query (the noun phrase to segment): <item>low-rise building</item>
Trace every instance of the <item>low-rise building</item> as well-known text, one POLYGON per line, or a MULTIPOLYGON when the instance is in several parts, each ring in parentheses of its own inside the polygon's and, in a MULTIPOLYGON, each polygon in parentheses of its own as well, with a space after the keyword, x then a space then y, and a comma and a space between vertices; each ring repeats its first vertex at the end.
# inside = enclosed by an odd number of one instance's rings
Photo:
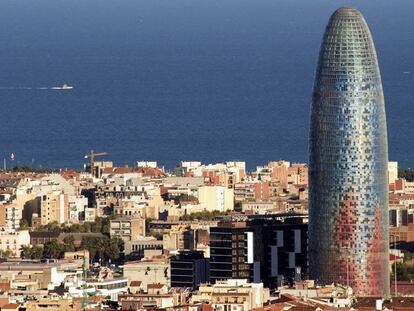
POLYGON ((34 281, 38 282, 40 288, 46 288, 50 285, 55 286, 59 286, 67 278, 82 278, 82 270, 78 268, 77 263, 70 263, 64 260, 49 259, 51 260, 39 261, 29 261, 25 260, 17 261, 9 261, 0 263, 0 279, 4 279, 10 281, 20 278, 21 279, 25 277, 28 281, 34 281))
POLYGON ((69 252, 65 252, 64 255, 64 259, 68 261, 69 262, 73 262, 77 264, 78 268, 82 268, 85 263, 86 270, 87 269, 89 269, 89 265, 90 255, 88 250, 79 250, 81 251, 69 252))
POLYGON ((128 292, 128 278, 110 278, 108 279, 91 279, 87 280, 87 287, 91 287, 96 289, 96 295, 104 297, 108 297, 112 301, 117 301, 120 294, 128 292))
POLYGON ((231 279, 233 280, 219 281, 212 285, 208 284, 200 285, 199 290, 191 297, 192 303, 209 302, 212 306, 213 310, 223 311, 228 310, 242 311, 249 310, 260 307, 269 300, 270 295, 269 293, 269 289, 263 287, 263 283, 250 283, 244 279, 231 279))
POLYGON ((201 205, 205 205, 208 211, 218 211, 223 212, 235 209, 234 208, 234 192, 232 188, 221 186, 202 186, 198 188, 198 200, 201 205))
POLYGON ((140 261, 126 262, 124 265, 124 277, 128 278, 129 282, 134 281, 141 281, 144 289, 147 289, 148 284, 163 284, 169 286, 171 285, 171 277, 169 259, 162 257, 161 258, 145 259, 140 261))
POLYGON ((111 238, 114 237, 118 237, 125 241, 137 240, 139 236, 146 236, 145 223, 145 219, 139 218, 119 218, 110 221, 110 234, 111 238))
POLYGON ((44 310, 51 311, 72 311, 77 310, 73 301, 69 299, 41 299, 43 300, 29 301, 27 302, 26 307, 26 311, 46 311, 44 310))
POLYGON ((208 260, 204 256, 202 252, 194 251, 181 251, 178 255, 174 256, 170 259, 171 271, 171 287, 183 287, 193 289, 197 288, 201 283, 206 283, 209 279, 208 260))
POLYGON ((20 257, 21 251, 21 247, 24 246, 30 245, 30 235, 27 230, 17 231, 12 231, 6 230, 8 231, 0 231, 0 252, 11 252, 12 257, 20 257))
POLYGON ((138 237, 137 239, 129 241, 126 241, 124 245, 124 249, 125 255, 130 255, 134 257, 134 258, 141 259, 144 257, 144 251, 147 250, 162 250, 163 248, 163 241, 161 240, 157 240, 156 238, 152 237, 138 237))
POLYGON ((59 190, 55 190, 41 196, 41 212, 40 210, 41 225, 46 225, 50 223, 55 222, 62 224, 66 222, 69 218, 68 201, 68 195, 63 192, 64 191, 59 190))

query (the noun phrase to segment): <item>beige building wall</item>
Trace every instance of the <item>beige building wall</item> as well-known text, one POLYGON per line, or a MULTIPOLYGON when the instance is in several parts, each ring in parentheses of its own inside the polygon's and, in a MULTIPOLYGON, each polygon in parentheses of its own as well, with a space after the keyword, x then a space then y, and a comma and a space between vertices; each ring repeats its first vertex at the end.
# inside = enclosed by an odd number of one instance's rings
POLYGON ((219 281, 218 283, 211 285, 209 284, 200 286, 198 291, 192 296, 192 303, 207 302, 212 305, 213 309, 222 310, 250 310, 254 308, 262 307, 269 299, 270 296, 268 288, 264 288, 262 283, 248 283, 247 280, 241 279, 233 279, 225 281, 219 281))
POLYGON ((202 186, 198 188, 198 199, 200 204, 204 204, 208 211, 212 211, 216 210, 224 212, 225 211, 234 209, 234 190, 223 186, 202 186))
POLYGON ((0 232, 0 252, 12 251, 13 257, 20 257, 21 251, 21 247, 23 246, 30 245, 30 236, 28 230, 23 230, 19 231, 9 232, 6 231, 0 232))
POLYGON ((78 268, 83 268, 83 264, 85 263, 85 265, 86 269, 90 269, 89 268, 90 255, 88 250, 79 250, 81 251, 69 252, 65 252, 64 255, 64 259, 69 261, 70 262, 75 262, 78 266, 78 268))
POLYGON ((389 161, 388 164, 388 175, 389 183, 394 183, 397 178, 398 180, 398 162, 394 161, 389 161))
POLYGON ((77 310, 72 300, 64 299, 42 299, 44 300, 36 301, 28 301, 26 307, 26 311, 45 311, 43 310, 52 311, 70 311, 77 310))
POLYGON ((277 180, 279 181, 282 188, 286 188, 288 183, 288 168, 290 164, 289 162, 283 161, 279 161, 275 162, 270 162, 268 167, 272 167, 272 172, 271 176, 273 180, 277 180))
POLYGON ((137 262, 129 262, 124 265, 124 277, 128 279, 128 284, 132 281, 140 281, 142 282, 141 286, 146 289, 148 284, 162 284, 170 286, 170 268, 169 263, 167 259, 162 259, 158 260, 152 259, 154 260, 144 260, 137 262))
POLYGON ((46 225, 52 222, 56 222, 60 224, 67 222, 69 218, 68 201, 68 196, 60 191, 54 191, 42 196, 41 201, 41 225, 46 225))
POLYGON ((147 235, 146 234, 145 219, 141 218, 123 218, 115 219, 110 221, 110 237, 118 237, 126 241, 136 240, 138 237, 147 235))

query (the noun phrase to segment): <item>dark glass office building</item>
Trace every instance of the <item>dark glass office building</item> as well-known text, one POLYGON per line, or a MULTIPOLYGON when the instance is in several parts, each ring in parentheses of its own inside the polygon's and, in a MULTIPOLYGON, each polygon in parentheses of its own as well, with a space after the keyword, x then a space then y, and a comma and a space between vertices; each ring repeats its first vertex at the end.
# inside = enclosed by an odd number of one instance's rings
POLYGON ((183 287, 190 288, 193 290, 197 288, 202 283, 206 283, 209 281, 208 272, 209 274, 208 264, 208 260, 204 256, 202 252, 194 251, 189 251, 181 251, 178 255, 171 257, 170 261, 171 271, 171 287, 183 287))
POLYGON ((217 227, 210 227, 210 282, 214 284, 217 280, 244 278, 256 283, 263 282, 265 287, 276 288, 281 285, 292 284, 297 280, 306 279, 308 266, 307 256, 308 226, 305 215, 285 214, 276 214, 274 215, 253 215, 226 219, 218 223, 217 227))
POLYGON ((310 180, 309 205, 309 262, 310 276, 322 284, 334 283, 349 284, 359 296, 387 296, 389 292, 389 279, 388 186, 387 167, 388 159, 387 134, 383 92, 375 48, 368 26, 362 15, 355 8, 340 8, 332 15, 326 28, 320 50, 314 86, 311 111, 309 176, 310 180))

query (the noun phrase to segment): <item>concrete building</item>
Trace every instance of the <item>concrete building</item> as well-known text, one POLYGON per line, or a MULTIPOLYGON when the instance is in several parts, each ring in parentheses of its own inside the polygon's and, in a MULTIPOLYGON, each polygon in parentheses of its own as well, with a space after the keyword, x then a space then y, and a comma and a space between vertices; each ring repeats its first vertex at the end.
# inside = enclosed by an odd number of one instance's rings
POLYGON ((193 250, 195 246, 195 232, 190 226, 186 225, 177 225, 173 226, 169 232, 163 235, 163 249, 171 251, 186 250, 193 250))
POLYGON ((121 218, 110 220, 110 237, 118 237, 125 241, 129 241, 138 239, 138 237, 146 235, 145 219, 141 218, 127 218, 123 217, 125 218, 121 218))
POLYGON ((94 288, 96 291, 96 295, 104 297, 108 297, 112 301, 118 301, 118 295, 128 293, 128 278, 110 278, 108 279, 88 279, 86 283, 87 283, 88 288, 94 288))
POLYGON ((124 245, 124 247, 125 255, 129 255, 132 256, 137 259, 142 259, 144 256, 144 251, 147 250, 162 250, 163 248, 163 242, 162 240, 158 240, 154 237, 138 237, 138 238, 130 241, 126 241, 124 245))
POLYGON ((20 257, 21 251, 21 247, 24 246, 30 245, 30 233, 26 230, 19 231, 0 231, 0 252, 6 252, 8 251, 12 253, 12 257, 20 257))
POLYGON ((254 182, 246 182, 236 183, 234 187, 234 198, 235 202, 246 202, 265 201, 269 200, 270 196, 269 181, 256 181, 254 182))
POLYGON ((272 180, 276 180, 279 181, 281 188, 287 188, 288 182, 288 168, 290 165, 290 163, 285 161, 275 161, 269 163, 268 166, 272 168, 272 171, 271 176, 272 180))
POLYGON ((56 190, 43 195, 41 198, 41 209, 40 213, 41 221, 41 225, 46 225, 52 222, 56 222, 60 224, 64 223, 68 220, 69 216, 68 201, 68 196, 61 191, 60 190, 56 190))
POLYGON ((242 206, 241 209, 243 213, 248 214, 252 214, 263 215, 267 213, 271 213, 273 211, 277 210, 277 206, 276 202, 266 201, 259 201, 251 202, 247 201, 249 202, 242 202, 242 206))
POLYGON ((230 310, 239 311, 244 311, 251 310, 254 308, 262 307, 269 299, 270 295, 268 289, 264 288, 263 283, 250 283, 244 279, 232 279, 234 280, 220 281, 212 285, 201 285, 196 293, 191 297, 192 303, 197 303, 206 302, 211 304, 213 310, 222 311, 230 310))
POLYGON ((66 299, 40 299, 42 300, 34 301, 28 301, 26 307, 26 311, 43 311, 47 310, 48 311, 78 311, 75 304, 72 300, 66 299))
POLYGON ((69 252, 65 252, 64 255, 64 260, 65 260, 71 263, 76 263, 78 268, 82 268, 84 263, 87 270, 88 268, 89 270, 89 265, 90 255, 88 250, 79 250, 81 251, 69 252))
POLYGON ((222 212, 232 210, 234 209, 234 190, 223 186, 202 186, 198 188, 198 199, 199 203, 205 205, 208 211, 212 211, 216 210, 222 212))
POLYGON ((0 279, 7 280, 9 281, 24 277, 28 281, 35 281, 39 284, 39 288, 46 288, 50 285, 55 286, 59 286, 67 278, 82 278, 82 270, 78 268, 77 263, 72 263, 62 260, 51 260, 39 262, 40 261, 13 261, 0 263, 0 279))
POLYGON ((4 217, 5 215, 4 224, 4 228, 7 230, 16 230, 20 228, 20 222, 22 219, 22 210, 12 203, 13 204, 8 204, 4 206, 5 208, 5 212, 4 217))
POLYGON ((141 281, 143 289, 147 289, 148 284, 163 284, 169 286, 171 285, 171 281, 170 264, 168 258, 154 258, 150 260, 143 259, 145 260, 130 262, 126 262, 124 265, 124 277, 128 278, 128 282, 135 281, 141 281))
POLYGON ((78 223, 86 220, 85 218, 86 211, 88 208, 88 199, 85 197, 81 195, 69 195, 67 201, 68 199, 68 205, 69 217, 68 221, 71 223, 78 223))
POLYGON ((388 164, 388 183, 391 184, 395 182, 398 178, 398 162, 394 161, 389 161, 388 164))
POLYGON ((137 167, 142 168, 154 168, 154 169, 158 167, 156 161, 137 161, 136 164, 137 167))
POLYGON ((294 163, 288 169, 288 176, 287 178, 288 184, 296 185, 300 185, 307 186, 308 184, 308 167, 306 164, 300 163, 294 163))

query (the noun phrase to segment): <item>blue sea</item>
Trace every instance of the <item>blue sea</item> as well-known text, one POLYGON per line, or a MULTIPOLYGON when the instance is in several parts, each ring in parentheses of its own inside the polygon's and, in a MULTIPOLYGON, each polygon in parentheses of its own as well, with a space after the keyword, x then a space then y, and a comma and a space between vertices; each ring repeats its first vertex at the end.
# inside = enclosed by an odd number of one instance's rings
POLYGON ((414 21, 414 0, 366 0, 356 1, 320 0, 61 0, 0 0, 0 105, 1 109, 0 158, 8 158, 8 165, 31 165, 35 167, 82 167, 85 154, 91 149, 108 152, 107 160, 112 160, 119 165, 133 165, 136 160, 155 160, 170 169, 181 160, 196 160, 211 162, 239 159, 246 161, 249 169, 273 160, 307 161, 309 111, 314 72, 323 31, 331 13, 338 7, 346 5, 356 6, 364 15, 374 36, 381 69, 386 100, 390 159, 398 161, 402 167, 414 167, 414 21), (50 88, 66 84, 75 86, 72 91, 54 90, 50 88), (10 162, 10 153, 15 153, 15 160, 10 162))

